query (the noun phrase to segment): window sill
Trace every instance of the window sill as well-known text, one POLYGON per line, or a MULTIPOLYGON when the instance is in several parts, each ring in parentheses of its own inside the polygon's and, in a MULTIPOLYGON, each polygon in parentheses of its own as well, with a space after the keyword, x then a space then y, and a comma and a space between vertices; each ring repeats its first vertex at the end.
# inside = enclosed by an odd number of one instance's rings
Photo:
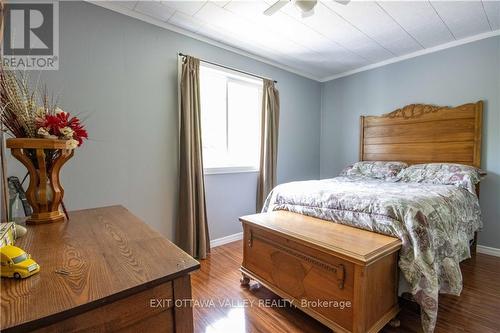
POLYGON ((219 168, 204 168, 204 174, 207 175, 225 174, 240 173, 257 173, 260 171, 256 168, 252 167, 223 167, 219 168))

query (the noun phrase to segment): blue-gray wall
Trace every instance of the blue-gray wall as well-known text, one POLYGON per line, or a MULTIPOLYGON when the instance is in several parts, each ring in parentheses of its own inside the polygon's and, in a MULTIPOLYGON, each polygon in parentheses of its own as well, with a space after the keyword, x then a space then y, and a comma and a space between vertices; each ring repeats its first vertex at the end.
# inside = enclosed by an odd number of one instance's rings
POLYGON ((322 89, 321 133, 320 150, 320 174, 323 179, 337 175, 344 166, 358 160, 359 140, 359 115, 379 115, 412 103, 424 103, 454 106, 479 100, 485 100, 483 131, 482 167, 488 171, 488 176, 481 185, 480 201, 484 218, 484 229, 478 238, 481 245, 500 248, 500 65, 500 36, 472 43, 400 62, 324 83, 322 89))
MULTIPOLYGON (((61 107, 84 116, 92 139, 84 145, 62 171, 62 180, 66 190, 65 201, 70 210, 121 203, 169 238, 173 236, 177 197, 177 55, 179 51, 276 79, 281 95, 281 108, 278 171, 278 182, 333 177, 347 164, 357 160, 360 114, 381 114, 410 103, 432 103, 440 105, 456 105, 481 99, 485 101, 483 166, 490 174, 481 187, 481 202, 486 227, 480 237, 480 244, 500 248, 500 121, 500 37, 493 38, 419 57, 321 84, 254 60, 196 40, 87 3, 79 2, 60 2, 60 71, 40 73, 52 91, 61 93, 61 107)), ((209 226, 212 240, 241 231, 237 216, 255 212, 256 173, 241 174, 207 175, 206 180, 209 226)), ((10 158, 9 169, 11 174, 22 175, 22 167, 10 158)))
MULTIPOLYGON (((41 79, 48 83, 50 90, 61 94, 60 104, 67 111, 81 114, 85 119, 91 140, 77 151, 74 158, 62 169, 62 182, 66 190, 65 202, 70 210, 114 204, 122 204, 166 236, 172 239, 176 211, 178 174, 177 163, 178 148, 177 85, 177 53, 182 52, 275 79, 278 83, 281 99, 280 135, 277 178, 281 182, 319 177, 319 141, 320 83, 296 75, 254 60, 88 3, 80 2, 60 2, 60 70, 41 72, 41 79)), ((206 179, 209 225, 212 240, 241 231, 238 216, 255 212, 256 173, 243 174, 208 175, 206 179)), ((9 163, 10 174, 22 175, 22 167, 11 159, 9 163)))

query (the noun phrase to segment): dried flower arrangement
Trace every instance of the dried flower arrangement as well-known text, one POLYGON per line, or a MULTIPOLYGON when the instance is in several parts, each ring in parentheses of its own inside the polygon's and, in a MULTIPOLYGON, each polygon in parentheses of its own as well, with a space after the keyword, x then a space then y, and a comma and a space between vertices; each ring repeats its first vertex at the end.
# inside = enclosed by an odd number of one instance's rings
POLYGON ((26 223, 47 223, 64 221, 65 215, 59 211, 59 205, 65 206, 62 202, 64 191, 60 183, 59 174, 61 168, 73 155, 75 148, 83 144, 84 139, 88 139, 88 134, 79 119, 60 109, 56 103, 50 103, 46 88, 41 94, 38 88, 32 89, 29 84, 29 79, 21 72, 6 71, 0 68, 0 123, 7 134, 14 137, 6 141, 7 147, 11 149, 12 155, 17 159, 27 168, 30 178, 30 183, 26 193, 28 201, 33 209, 33 213, 26 223))
MULTIPOLYGON (((82 145, 84 139, 88 139, 88 135, 80 121, 77 117, 73 117, 68 113, 59 108, 56 103, 51 103, 46 88, 41 93, 37 85, 33 89, 29 83, 29 77, 22 72, 7 71, 2 69, 0 71, 0 121, 9 135, 18 138, 39 138, 67 140, 67 146, 72 149, 82 145)), ((58 157, 58 152, 55 150, 45 150, 47 169, 51 168, 53 161, 58 157)), ((27 156, 33 161, 34 165, 38 167, 38 163, 34 150, 26 150, 27 156)))
POLYGON ((35 138, 58 139, 68 140, 68 147, 75 148, 82 144, 84 139, 88 139, 88 135, 80 121, 77 117, 72 117, 69 113, 65 112, 55 104, 51 104, 45 88, 44 93, 39 93, 38 89, 31 89, 28 78, 21 73, 17 74, 11 71, 0 70, 0 120, 6 129, 16 138, 35 138))

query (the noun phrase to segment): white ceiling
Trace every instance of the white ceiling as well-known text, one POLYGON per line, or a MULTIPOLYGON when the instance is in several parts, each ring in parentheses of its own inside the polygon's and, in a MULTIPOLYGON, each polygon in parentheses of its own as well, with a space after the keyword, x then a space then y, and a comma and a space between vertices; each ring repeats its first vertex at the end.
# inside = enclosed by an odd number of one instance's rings
POLYGON ((500 28, 500 1, 352 1, 346 6, 331 0, 320 0, 315 9, 315 15, 303 19, 294 4, 288 4, 273 16, 266 16, 262 13, 274 0, 256 1, 217 1, 204 1, 113 1, 112 6, 129 15, 139 14, 177 27, 285 66, 297 72, 320 81, 375 64, 426 52, 448 43, 452 45, 458 41, 472 36, 498 33, 500 28))

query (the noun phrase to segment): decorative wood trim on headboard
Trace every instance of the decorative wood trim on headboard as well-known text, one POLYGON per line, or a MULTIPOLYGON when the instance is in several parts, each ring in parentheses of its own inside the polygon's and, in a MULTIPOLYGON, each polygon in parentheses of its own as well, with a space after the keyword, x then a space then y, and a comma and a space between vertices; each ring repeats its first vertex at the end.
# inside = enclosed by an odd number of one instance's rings
POLYGON ((483 101, 453 107, 445 107, 422 104, 411 104, 384 115, 378 116, 361 116, 360 123, 360 161, 372 160, 403 161, 410 164, 440 162, 459 163, 480 167, 481 159, 482 118, 483 101))
POLYGON ((362 161, 363 161, 364 149, 364 122, 365 116, 361 116, 360 119, 360 139, 359 146, 360 144, 359 153, 359 160, 362 161))

